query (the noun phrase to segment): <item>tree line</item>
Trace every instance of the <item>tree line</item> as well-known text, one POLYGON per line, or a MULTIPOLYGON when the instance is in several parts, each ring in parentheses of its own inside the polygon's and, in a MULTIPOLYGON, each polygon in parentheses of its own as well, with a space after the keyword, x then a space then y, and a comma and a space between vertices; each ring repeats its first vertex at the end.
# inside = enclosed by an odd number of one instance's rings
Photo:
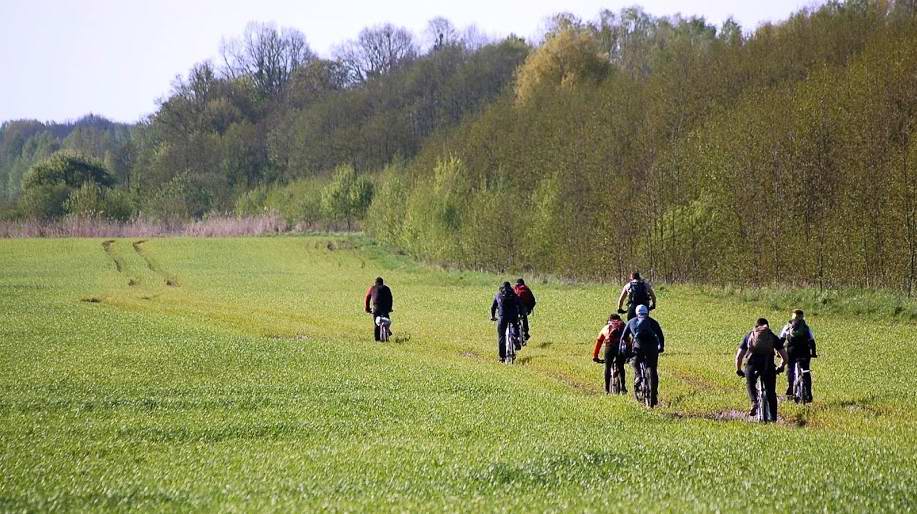
POLYGON ((432 259, 478 268, 528 270, 586 278, 620 278, 638 268, 661 280, 749 284, 785 283, 821 287, 854 286, 893 288, 913 293, 917 276, 917 29, 913 3, 846 1, 803 10, 782 23, 765 25, 747 35, 731 21, 718 28, 698 18, 653 17, 635 8, 586 21, 560 16, 545 40, 518 69, 513 87, 480 114, 452 130, 434 135, 414 161, 390 169, 381 179, 366 222, 372 236, 432 259))
POLYGON ((912 1, 849 0, 828 2, 748 32, 731 19, 717 27, 698 17, 652 16, 636 7, 583 20, 564 13, 553 18, 543 39, 535 45, 513 36, 491 42, 472 29, 461 32, 445 19, 432 20, 422 38, 390 24, 367 28, 324 59, 313 53, 300 31, 252 23, 241 37, 223 42, 219 62, 203 62, 177 80, 157 111, 136 126, 116 129, 96 149, 74 144, 60 127, 42 129, 33 122, 9 122, 0 127, 0 183, 9 216, 114 215, 190 218, 213 212, 280 212, 291 224, 363 226, 371 236, 427 259, 478 268, 528 270, 585 278, 620 278, 636 267, 661 280, 765 284, 776 282, 827 287, 856 285, 914 291, 917 274, 917 128, 917 22, 912 1), (67 165, 66 159, 84 159, 84 171, 96 165, 113 176, 108 184, 90 178, 52 184, 26 178, 44 168, 67 165), (71 152, 43 163, 60 148, 71 152), (46 201, 56 209, 38 209, 46 201))

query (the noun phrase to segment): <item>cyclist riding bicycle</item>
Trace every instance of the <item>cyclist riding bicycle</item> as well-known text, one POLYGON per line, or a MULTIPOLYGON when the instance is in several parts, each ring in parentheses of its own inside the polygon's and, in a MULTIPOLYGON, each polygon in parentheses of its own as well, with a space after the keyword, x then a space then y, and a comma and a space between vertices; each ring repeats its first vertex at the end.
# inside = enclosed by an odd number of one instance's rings
MULTIPOLYGON (((645 305, 638 305, 635 309, 636 318, 629 320, 626 325, 620 339, 620 345, 626 345, 629 339, 632 343, 632 349, 633 357, 631 361, 634 369, 635 381, 635 387, 638 387, 639 369, 639 363, 644 362, 649 374, 650 406, 656 406, 658 397, 658 375, 657 370, 659 354, 664 352, 665 341, 663 332, 658 322, 654 319, 649 317, 649 308, 645 305)), ((641 393, 645 396, 648 392, 644 391, 641 393)))
POLYGON ((537 303, 534 295, 530 288, 525 283, 523 278, 518 278, 516 284, 513 288, 520 301, 521 310, 520 315, 524 340, 527 341, 530 337, 528 317, 533 311, 537 303))
POLYGON ((506 332, 509 325, 512 324, 518 326, 518 321, 519 313, 521 308, 519 299, 509 282, 504 282, 496 294, 492 303, 491 310, 491 321, 497 321, 497 338, 499 358, 500 362, 505 362, 507 357, 506 352, 506 332))
POLYGON ((631 273, 631 280, 624 287, 619 298, 617 312, 621 314, 627 313, 628 322, 637 316, 636 309, 638 305, 642 305, 647 306, 649 310, 655 309, 657 305, 657 300, 652 285, 643 279, 638 271, 631 273), (627 300, 627 310, 623 308, 625 300, 627 300))
POLYGON ((787 398, 794 398, 793 387, 795 383, 795 363, 799 364, 803 372, 803 388, 807 396, 806 401, 811 401, 811 391, 810 358, 817 358, 816 345, 814 335, 805 320, 803 310, 795 309, 792 314, 792 318, 782 330, 779 337, 784 344, 789 358, 787 370, 788 386, 786 392, 787 398))
POLYGON ((765 421, 776 421, 777 406, 776 385, 776 375, 785 369, 788 357, 781 340, 770 330, 768 322, 765 318, 759 318, 755 324, 755 328, 746 334, 739 346, 735 358, 736 374, 746 379, 747 392, 751 403, 750 417, 754 417, 758 414, 757 379, 762 379, 766 398, 762 401, 767 401, 769 407, 767 411, 771 417, 765 421), (775 369, 774 362, 774 353, 779 354, 782 360, 780 367, 775 369))
POLYGON ((600 332, 597 338, 593 354, 593 361, 604 365, 604 377, 605 393, 626 394, 627 390, 625 386, 626 382, 625 366, 626 360, 630 352, 629 345, 621 346, 620 341, 626 325, 618 314, 611 314, 606 325, 600 332), (598 358, 603 342, 605 346, 604 359, 598 358), (612 386, 617 384, 617 388, 612 386))
POLYGON ((377 320, 380 318, 390 319, 390 314, 393 310, 393 297, 390 288, 384 284, 383 277, 376 277, 374 285, 370 287, 365 296, 364 301, 364 308, 366 312, 372 314, 374 323, 374 341, 380 341, 380 332, 381 324, 377 320))

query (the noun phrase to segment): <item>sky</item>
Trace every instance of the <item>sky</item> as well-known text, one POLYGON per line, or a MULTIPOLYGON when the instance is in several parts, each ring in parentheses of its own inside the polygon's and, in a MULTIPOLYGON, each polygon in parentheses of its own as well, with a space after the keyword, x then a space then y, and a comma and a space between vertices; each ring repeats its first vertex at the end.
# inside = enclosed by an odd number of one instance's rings
POLYGON ((91 112, 117 121, 134 122, 157 110, 157 100, 166 96, 175 77, 186 73, 195 63, 218 57, 221 39, 239 36, 249 21, 274 22, 280 27, 293 27, 303 32, 312 49, 323 57, 330 57, 333 47, 356 36, 362 28, 388 22, 421 33, 430 19, 441 15, 461 29, 472 23, 489 36, 502 36, 512 33, 531 39, 540 35, 546 18, 560 11, 572 13, 584 19, 594 19, 603 8, 614 11, 637 4, 653 15, 698 15, 717 25, 732 15, 747 32, 768 21, 778 21, 811 4, 813 0, 739 0, 728 2, 712 0, 511 0, 412 1, 387 0, 0 0, 0 121, 25 118, 52 121, 72 120, 91 112))

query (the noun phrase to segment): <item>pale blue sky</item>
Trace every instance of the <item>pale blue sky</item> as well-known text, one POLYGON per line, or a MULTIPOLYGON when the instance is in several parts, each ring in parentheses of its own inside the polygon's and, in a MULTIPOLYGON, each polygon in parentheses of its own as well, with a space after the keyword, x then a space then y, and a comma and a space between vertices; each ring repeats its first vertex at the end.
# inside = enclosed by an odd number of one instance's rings
POLYGON ((91 112, 120 121, 132 122, 156 110, 156 100, 167 94, 174 76, 185 73, 194 63, 217 56, 221 38, 239 35, 249 21, 273 22, 302 30, 314 51, 327 58, 333 46, 356 35, 362 27, 388 22, 404 26, 419 34, 431 17, 444 16, 460 28, 473 23, 486 33, 496 36, 514 33, 530 38, 538 34, 545 18, 559 11, 571 12, 585 19, 594 19, 603 7, 614 11, 637 3, 654 15, 674 14, 701 15, 717 25, 732 14, 747 31, 766 21, 778 21, 811 4, 811 0, 734 1, 600 0, 469 0, 438 2, 343 0, 329 1, 283 0, 0 0, 0 121, 21 118, 63 121, 91 112))

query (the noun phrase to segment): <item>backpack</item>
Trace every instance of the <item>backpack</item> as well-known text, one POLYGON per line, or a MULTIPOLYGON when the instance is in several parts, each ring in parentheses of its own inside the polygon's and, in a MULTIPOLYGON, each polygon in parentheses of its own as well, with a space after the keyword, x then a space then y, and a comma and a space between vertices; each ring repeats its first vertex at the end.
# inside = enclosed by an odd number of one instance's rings
POLYGON ((387 285, 374 286, 371 298, 373 308, 376 312, 383 313, 388 313, 391 311, 393 300, 391 291, 387 285))
POLYGON ((649 306, 650 297, 649 296, 649 288, 644 280, 634 280, 630 282, 629 295, 629 303, 632 305, 645 305, 649 306))
POLYGON ((522 305, 526 307, 529 312, 535 307, 536 303, 535 297, 529 288, 524 284, 520 284, 515 286, 514 290, 517 295, 520 299, 522 305))
POLYGON ((626 354, 630 352, 630 346, 626 340, 622 346, 621 340, 626 324, 622 321, 618 320, 614 320, 608 323, 608 335, 606 339, 606 348, 609 350, 613 349, 619 353, 626 354))
POLYGON ((519 313, 519 298, 511 287, 507 289, 501 289, 498 298, 498 309, 501 316, 505 318, 516 318, 519 313))
POLYGON ((793 348, 806 348, 809 341, 809 332, 808 327, 804 320, 799 319, 791 321, 786 332, 786 338, 787 346, 793 348))
POLYGON ((748 343, 748 354, 758 356, 772 356, 779 340, 775 334, 770 329, 767 325, 755 329, 750 336, 748 343))
POLYGON ((658 337, 650 322, 650 318, 646 318, 640 319, 638 318, 632 329, 633 337, 633 346, 641 348, 657 348, 658 344, 658 337))

